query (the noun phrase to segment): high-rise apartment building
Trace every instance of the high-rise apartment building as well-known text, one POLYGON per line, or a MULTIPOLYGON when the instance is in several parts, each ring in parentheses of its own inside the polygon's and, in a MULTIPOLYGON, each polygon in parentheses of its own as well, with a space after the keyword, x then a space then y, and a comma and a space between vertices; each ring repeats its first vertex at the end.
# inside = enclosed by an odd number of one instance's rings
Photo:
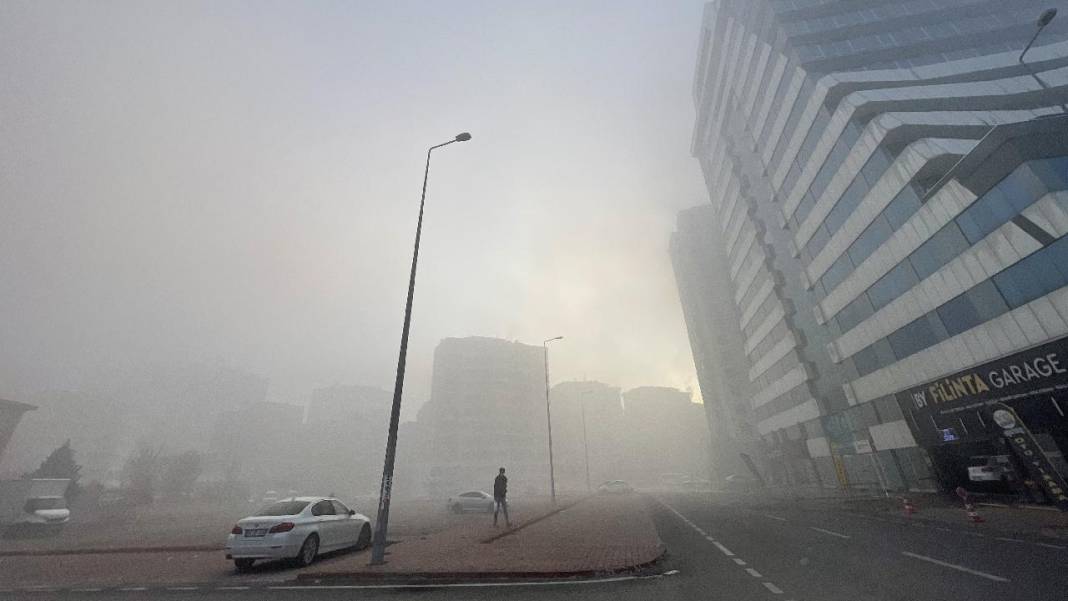
POLYGON ((710 207, 682 213, 672 249, 696 363, 711 420, 723 419, 758 438, 770 479, 781 483, 929 488, 969 485, 966 465, 981 455, 1012 455, 991 415, 994 403, 1004 401, 1015 409, 1055 465, 1068 446, 1068 286, 1068 14, 1038 30, 1036 21, 1049 2, 1021 0, 719 0, 705 6, 693 92, 697 115, 692 148, 708 184, 710 207), (703 243, 691 230, 696 221, 717 250, 702 270, 691 254, 703 243), (732 318, 741 339, 710 335, 732 318), (732 352, 745 359, 745 374, 729 360, 732 352), (1020 54, 1037 31, 1034 46, 1020 54))
POLYGON ((430 400, 420 409, 418 420, 428 439, 429 459, 427 489, 433 495, 449 495, 470 488, 485 489, 491 485, 499 467, 507 467, 511 488, 518 493, 548 492, 549 480, 543 348, 500 339, 483 337, 444 338, 435 349, 430 400))

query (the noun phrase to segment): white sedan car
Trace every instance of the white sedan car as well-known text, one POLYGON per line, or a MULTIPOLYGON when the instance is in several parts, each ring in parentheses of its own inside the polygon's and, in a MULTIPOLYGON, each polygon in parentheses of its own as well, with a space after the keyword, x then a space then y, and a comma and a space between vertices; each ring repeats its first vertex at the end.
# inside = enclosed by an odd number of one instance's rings
POLYGON ((467 491, 448 499, 447 504, 447 508, 454 513, 475 512, 483 512, 492 513, 494 510, 494 500, 492 496, 485 492, 479 491, 467 491))
POLYGON ((363 548, 371 543, 371 527, 369 518, 350 509, 336 499, 325 497, 295 497, 278 501, 263 508, 257 514, 238 521, 228 538, 225 549, 227 559, 233 559, 238 570, 248 569, 257 560, 295 560, 298 565, 305 566, 313 562, 318 554, 345 548, 363 548))

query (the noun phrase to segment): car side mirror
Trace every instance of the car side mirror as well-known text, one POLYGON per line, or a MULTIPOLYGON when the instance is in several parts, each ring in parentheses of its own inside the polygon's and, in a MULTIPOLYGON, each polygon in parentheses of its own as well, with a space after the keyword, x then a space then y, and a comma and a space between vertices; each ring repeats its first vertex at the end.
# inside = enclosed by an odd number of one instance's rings
POLYGON ((348 514, 349 515, 355 515, 355 513, 356 513, 354 509, 349 509, 348 514))

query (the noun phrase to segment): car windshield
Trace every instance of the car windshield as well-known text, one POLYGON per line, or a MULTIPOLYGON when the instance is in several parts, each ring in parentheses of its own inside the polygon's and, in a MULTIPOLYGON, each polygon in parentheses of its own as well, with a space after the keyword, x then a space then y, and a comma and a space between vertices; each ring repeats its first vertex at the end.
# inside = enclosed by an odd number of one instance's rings
POLYGON ((296 515, 302 512, 309 503, 305 501, 281 501, 266 506, 256 513, 257 516, 283 516, 296 515))

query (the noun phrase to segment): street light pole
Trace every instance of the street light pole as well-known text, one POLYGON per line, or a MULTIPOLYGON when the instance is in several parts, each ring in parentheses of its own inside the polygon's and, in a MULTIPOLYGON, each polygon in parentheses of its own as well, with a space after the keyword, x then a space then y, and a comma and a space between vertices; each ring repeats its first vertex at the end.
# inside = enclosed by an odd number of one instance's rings
POLYGON ((1049 8, 1042 12, 1036 22, 1036 30, 1032 37, 1027 44, 1019 56, 1018 62, 1023 63, 1024 61, 1024 56, 1031 47, 1041 32, 1056 16, 1058 12, 1056 8, 1049 8))
POLYGON ((554 506, 556 505, 555 480, 554 469, 552 435, 550 404, 549 371, 548 368, 548 343, 563 339, 563 336, 558 336, 543 341, 543 347, 545 382, 546 410, 548 431, 549 466, 551 497, 551 501, 554 506))
POLYGON ((585 400, 585 395, 589 394, 591 391, 588 390, 583 392, 580 398, 580 402, 582 422, 584 446, 585 464, 585 474, 588 493, 592 490, 590 479, 589 462, 587 429, 586 424, 585 400))
MULTIPOLYGON (((951 166, 942 177, 933 184, 923 196, 923 202, 927 201, 945 185, 956 174, 957 170, 974 151, 1003 124, 995 123, 990 127, 971 149, 951 166)), ((1019 56, 1017 62, 1024 64, 1024 57, 1042 30, 1057 16, 1057 8, 1051 8, 1042 12, 1036 22, 1036 31, 1019 56)), ((1049 89, 1044 81, 1032 72, 1032 75, 1044 89, 1049 89)), ((1063 106, 1068 114, 1068 106, 1062 105, 1063 106)))
POLYGON ((464 132, 457 135, 453 140, 428 148, 418 217, 403 326, 396 375, 395 385, 379 499, 378 509, 370 564, 375 565, 384 563, 385 545, 386 541, 399 420, 406 361, 406 356, 409 334, 423 219, 431 152, 435 149, 457 142, 471 140, 471 134, 464 132))

